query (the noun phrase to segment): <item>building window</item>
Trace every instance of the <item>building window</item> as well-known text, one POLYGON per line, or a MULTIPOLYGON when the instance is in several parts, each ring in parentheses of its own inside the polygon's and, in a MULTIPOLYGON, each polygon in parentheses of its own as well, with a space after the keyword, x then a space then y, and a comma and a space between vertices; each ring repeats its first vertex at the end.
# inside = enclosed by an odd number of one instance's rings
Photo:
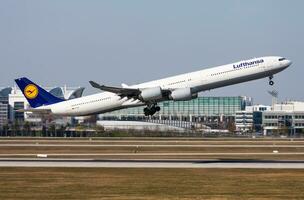
POLYGON ((24 113, 22 112, 15 112, 20 109, 24 109, 24 102, 14 102, 14 116, 15 120, 18 120, 23 121, 24 119, 24 113))

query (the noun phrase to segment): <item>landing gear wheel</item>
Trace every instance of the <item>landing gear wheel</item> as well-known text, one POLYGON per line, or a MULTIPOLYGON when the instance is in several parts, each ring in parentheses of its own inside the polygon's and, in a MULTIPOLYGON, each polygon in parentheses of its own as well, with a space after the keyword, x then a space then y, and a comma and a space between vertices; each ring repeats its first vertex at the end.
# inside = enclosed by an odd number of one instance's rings
POLYGON ((144 111, 145 116, 147 116, 151 115, 151 116, 155 114, 155 113, 160 111, 160 107, 155 105, 156 104, 149 106, 145 107, 143 111, 144 111))
POLYGON ((144 115, 147 116, 151 115, 150 114, 150 109, 147 107, 145 108, 144 108, 143 112, 144 110, 144 115))
POLYGON ((270 86, 274 85, 274 84, 273 80, 272 82, 273 76, 274 75, 269 76, 269 85, 272 85, 270 86))

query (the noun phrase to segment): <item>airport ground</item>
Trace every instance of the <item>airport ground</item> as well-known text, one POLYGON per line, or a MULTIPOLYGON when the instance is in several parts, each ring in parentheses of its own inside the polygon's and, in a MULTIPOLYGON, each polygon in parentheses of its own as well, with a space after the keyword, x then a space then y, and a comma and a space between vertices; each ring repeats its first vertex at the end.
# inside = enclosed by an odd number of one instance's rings
POLYGON ((145 168, 141 169, 119 168, 0 168, 0 199, 119 199, 146 199, 151 200, 168 199, 205 199, 220 200, 263 199, 304 199, 303 183, 304 177, 304 170, 274 169, 165 169, 145 168))
POLYGON ((304 199, 304 139, 287 138, 283 139, 264 138, 260 139, 244 138, 125 138, 74 138, 70 139, 50 138, 0 138, 0 199, 304 199))
POLYGON ((80 138, 76 139, 40 138, 16 138, 4 138, 0 139, 0 158, 36 158, 38 154, 47 154, 48 158, 54 158, 93 159, 247 159, 253 159, 290 160, 304 159, 304 139, 276 139, 268 138, 256 139, 214 138, 146 138, 80 138))

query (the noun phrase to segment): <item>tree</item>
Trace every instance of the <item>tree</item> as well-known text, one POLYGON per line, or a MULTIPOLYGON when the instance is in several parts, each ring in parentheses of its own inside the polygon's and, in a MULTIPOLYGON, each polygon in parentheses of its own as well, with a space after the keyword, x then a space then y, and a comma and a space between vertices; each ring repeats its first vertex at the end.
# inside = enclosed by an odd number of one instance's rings
POLYGON ((288 135, 289 131, 289 128, 286 126, 284 126, 280 128, 280 133, 283 135, 288 135))
POLYGON ((7 135, 8 137, 8 133, 9 125, 8 124, 4 124, 3 127, 3 131, 6 137, 7 135))
POLYGON ((19 134, 20 130, 20 126, 18 121, 17 119, 14 123, 13 121, 12 128, 13 136, 17 136, 19 134))
POLYGON ((51 136, 55 136, 56 137, 57 136, 56 131, 56 127, 54 123, 52 123, 49 128, 48 128, 51 135, 51 136))
POLYGON ((23 131, 24 131, 26 136, 30 136, 31 130, 31 123, 26 121, 23 125, 23 131))
POLYGON ((228 121, 227 129, 228 129, 230 133, 234 133, 236 129, 235 123, 234 123, 230 121, 229 123, 228 121))

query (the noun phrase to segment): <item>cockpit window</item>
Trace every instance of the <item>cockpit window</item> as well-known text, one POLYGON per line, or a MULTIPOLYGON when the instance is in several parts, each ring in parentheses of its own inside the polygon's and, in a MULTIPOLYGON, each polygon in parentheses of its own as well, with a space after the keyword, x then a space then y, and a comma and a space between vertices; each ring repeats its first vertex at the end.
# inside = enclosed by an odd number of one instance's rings
POLYGON ((286 60, 286 58, 279 58, 279 62, 280 61, 286 60))

